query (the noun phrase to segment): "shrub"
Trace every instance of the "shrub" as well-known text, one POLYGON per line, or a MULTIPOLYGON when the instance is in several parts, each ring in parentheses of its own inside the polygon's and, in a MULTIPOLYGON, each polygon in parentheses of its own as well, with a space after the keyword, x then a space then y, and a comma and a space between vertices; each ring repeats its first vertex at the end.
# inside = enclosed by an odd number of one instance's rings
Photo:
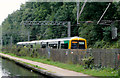
POLYGON ((85 64, 85 68, 92 68, 93 67, 94 59, 91 55, 90 57, 84 58, 82 60, 84 63, 85 64))
POLYGON ((18 53, 19 56, 27 56, 27 48, 23 47, 25 48, 21 48, 21 49, 18 53))

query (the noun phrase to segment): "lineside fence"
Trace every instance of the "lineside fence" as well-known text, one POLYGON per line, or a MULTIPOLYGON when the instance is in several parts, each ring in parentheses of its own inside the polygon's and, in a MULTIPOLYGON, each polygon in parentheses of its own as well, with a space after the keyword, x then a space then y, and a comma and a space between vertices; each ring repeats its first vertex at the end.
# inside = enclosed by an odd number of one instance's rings
POLYGON ((79 64, 83 65, 90 64, 94 65, 94 67, 107 67, 118 68, 120 65, 120 49, 89 49, 85 50, 75 49, 67 50, 69 49, 48 49, 50 48, 42 49, 44 48, 37 49, 33 48, 35 49, 31 48, 16 48, 6 47, 2 49, 3 52, 17 54, 15 55, 22 56, 28 56, 36 58, 45 58, 49 59, 53 61, 56 61, 64 63, 73 64, 79 64), (90 59, 91 58, 93 59, 90 59))

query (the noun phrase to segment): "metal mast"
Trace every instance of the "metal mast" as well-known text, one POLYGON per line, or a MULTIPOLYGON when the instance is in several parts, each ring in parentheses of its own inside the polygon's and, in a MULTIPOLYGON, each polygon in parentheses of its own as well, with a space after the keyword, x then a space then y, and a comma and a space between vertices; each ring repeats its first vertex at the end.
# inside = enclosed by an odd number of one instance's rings
POLYGON ((98 25, 99 23, 105 14, 109 7, 110 7, 111 3, 110 2, 102 15, 97 23, 98 25))
POLYGON ((80 17, 86 4, 87 0, 85 0, 85 1, 82 7, 80 13, 79 10, 79 2, 77 2, 77 24, 79 24, 78 21, 79 21, 79 17, 80 17))

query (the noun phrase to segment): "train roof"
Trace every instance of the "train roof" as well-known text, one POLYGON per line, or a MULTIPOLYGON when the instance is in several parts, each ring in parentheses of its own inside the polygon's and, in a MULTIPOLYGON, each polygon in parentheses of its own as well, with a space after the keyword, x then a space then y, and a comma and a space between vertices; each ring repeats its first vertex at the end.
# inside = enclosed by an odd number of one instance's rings
POLYGON ((57 41, 61 41, 70 40, 76 38, 78 38, 85 39, 81 37, 65 37, 67 38, 63 38, 53 39, 43 40, 31 41, 31 42, 35 43, 39 42, 37 43, 42 42, 48 42, 57 41))
POLYGON ((76 38, 85 39, 81 37, 65 37, 67 38, 62 38, 54 39, 42 40, 33 41, 27 42, 19 42, 16 44, 30 44, 43 42, 48 42, 61 41, 70 40, 76 38))
POLYGON ((66 40, 70 40, 76 38, 78 38, 85 39, 81 37, 67 37, 65 38, 60 38, 54 39, 42 40, 34 41, 32 42, 36 42, 41 41, 39 42, 45 41, 49 41, 47 40, 51 41, 56 40, 54 41, 58 40, 56 41, 66 40))
POLYGON ((29 44, 34 42, 29 42, 31 41, 27 42, 18 42, 17 45, 20 44, 29 44))

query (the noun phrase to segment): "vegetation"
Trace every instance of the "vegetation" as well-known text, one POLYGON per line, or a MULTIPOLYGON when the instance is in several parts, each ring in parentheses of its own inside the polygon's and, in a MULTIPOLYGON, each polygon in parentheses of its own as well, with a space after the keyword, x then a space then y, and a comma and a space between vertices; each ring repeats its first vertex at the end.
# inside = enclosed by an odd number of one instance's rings
MULTIPOLYGON (((43 58, 39 58, 38 60, 38 58, 34 58, 26 56, 16 56, 15 54, 9 53, 4 53, 6 54, 7 54, 17 57, 26 59, 34 61, 43 63, 56 66, 62 68, 74 71, 79 72, 93 76, 96 76, 102 78, 107 78, 105 77, 112 78, 117 78, 118 76, 118 70, 114 70, 113 68, 103 68, 105 67, 94 69, 96 68, 88 69, 90 68, 86 69, 85 70, 84 66, 77 64, 78 65, 72 64, 66 64, 58 62, 54 62, 54 61, 43 58)), ((33 66, 44 70, 44 68, 39 67, 32 65, 33 66)), ((30 65, 32 64, 24 63, 30 65)), ((5 52, 1 52, 3 53, 5 52)))
MULTIPOLYGON (((110 67, 108 64, 107 67, 101 66, 101 64, 94 64, 94 56, 92 54, 88 57, 85 57, 81 59, 83 61, 81 65, 77 62, 73 64, 72 60, 71 62, 71 59, 68 58, 69 62, 66 61, 65 63, 61 63, 63 62, 60 60, 53 60, 55 59, 54 57, 53 59, 54 55, 49 58, 48 57, 46 54, 48 52, 43 52, 45 53, 41 52, 40 54, 39 50, 36 49, 38 48, 29 49, 31 48, 23 47, 24 48, 18 47, 18 48, 14 46, 15 47, 6 47, 2 49, 2 53, 9 54, 9 55, 17 57, 26 59, 39 62, 52 65, 66 69, 78 72, 85 73, 83 74, 88 74, 94 76, 99 76, 103 77, 106 76, 104 77, 108 76, 108 78, 111 76, 115 76, 113 77, 119 76, 120 70, 116 68, 110 68, 110 67)), ((33 66, 39 68, 43 69, 41 67, 32 65, 33 66)), ((25 64, 27 64, 26 62, 25 64)), ((28 65, 30 65, 29 63, 28 65)), ((56 58, 57 59, 59 58, 56 58)))
MULTIPOLYGON (((48 2, 50 3, 42 2, 28 2, 26 3, 21 5, 20 9, 16 11, 11 14, 9 14, 7 18, 3 21, 2 25, 3 33, 2 32, 3 38, 3 45, 5 45, 10 44, 11 38, 12 35, 12 41, 15 45, 18 42, 23 41, 27 41, 28 39, 28 34, 30 34, 30 40, 34 40, 47 39, 56 38, 67 37, 67 28, 64 26, 50 26, 52 25, 46 26, 42 26, 44 25, 38 26, 27 26, 21 25, 19 24, 23 21, 71 21, 71 26, 72 24, 71 31, 71 36, 79 36, 87 39, 89 49, 90 48, 120 48, 120 29, 119 22, 115 22, 114 25, 115 26, 118 28, 118 37, 116 40, 112 40, 111 35, 111 26, 100 25, 96 25, 96 23, 104 11, 108 4, 109 3, 87 3, 82 14, 80 18, 80 21, 94 21, 94 23, 92 24, 81 23, 81 24, 77 26, 76 24, 77 16, 76 14, 77 10, 76 3, 72 2, 71 3, 61 2, 55 3, 57 2, 48 2)), ((103 20, 119 20, 120 18, 120 11, 119 6, 120 8, 120 2, 115 3, 114 1, 110 7, 103 18, 103 20)), ((80 3, 80 8, 81 8, 83 3, 80 3)))
POLYGON ((94 57, 90 56, 87 58, 82 59, 82 62, 83 60, 85 64, 85 68, 91 68, 91 70, 94 66, 94 57))
MULTIPOLYGON (((34 65, 30 63, 25 62, 17 60, 18 61, 21 63, 22 63, 35 67, 43 70, 47 70, 47 69, 37 66, 39 65, 34 65)), ((10 54, 10 55, 14 56, 15 55, 10 54)))
MULTIPOLYGON (((87 39, 88 47, 89 48, 120 48, 120 29, 119 22, 116 22, 112 25, 118 28, 118 38, 114 40, 112 40, 111 33, 111 26, 101 25, 98 24, 98 26, 96 23, 104 11, 108 4, 109 3, 87 3, 81 16, 79 20, 80 21, 94 21, 94 23, 81 23, 78 25, 76 25, 77 20, 77 16, 76 14, 77 10, 76 3, 72 2, 71 3, 61 2, 58 3, 54 2, 48 2, 50 3, 42 2, 28 2, 26 3, 21 5, 20 9, 16 11, 11 14, 9 14, 7 18, 3 21, 2 26, 3 45, 5 46, 10 44, 12 39, 12 43, 15 44, 18 42, 25 41, 29 40, 28 39, 28 34, 30 34, 30 40, 50 39, 57 38, 67 37, 67 27, 63 26, 54 26, 50 25, 46 26, 42 25, 38 26, 27 26, 21 25, 19 24, 23 21, 70 21, 72 26, 71 27, 71 36, 79 36, 84 38, 87 39)), ((24 47, 23 48, 19 47, 17 50, 15 45, 9 49, 13 49, 14 50, 5 51, 3 52, 17 57, 18 57, 27 59, 52 65, 71 70, 78 72, 80 72, 94 76, 118 76, 118 70, 115 70, 111 68, 103 68, 105 67, 97 68, 93 68, 95 67, 90 68, 92 64, 92 62, 94 58, 93 57, 85 58, 83 59, 88 68, 86 70, 84 66, 79 65, 69 64, 65 64, 57 62, 53 62, 52 60, 44 58, 46 57, 44 56, 40 58, 39 59, 39 54, 37 53, 35 49, 40 47, 38 46, 40 45, 34 46, 34 51, 32 48, 32 50, 29 54, 27 51, 28 48, 24 47)), ((114 1, 110 7, 103 18, 103 20, 119 20, 120 18, 120 2, 115 3, 114 1)), ((81 8, 83 3, 80 3, 80 8, 81 8)), ((1 30, 1 25, 0 28, 1 30)))

